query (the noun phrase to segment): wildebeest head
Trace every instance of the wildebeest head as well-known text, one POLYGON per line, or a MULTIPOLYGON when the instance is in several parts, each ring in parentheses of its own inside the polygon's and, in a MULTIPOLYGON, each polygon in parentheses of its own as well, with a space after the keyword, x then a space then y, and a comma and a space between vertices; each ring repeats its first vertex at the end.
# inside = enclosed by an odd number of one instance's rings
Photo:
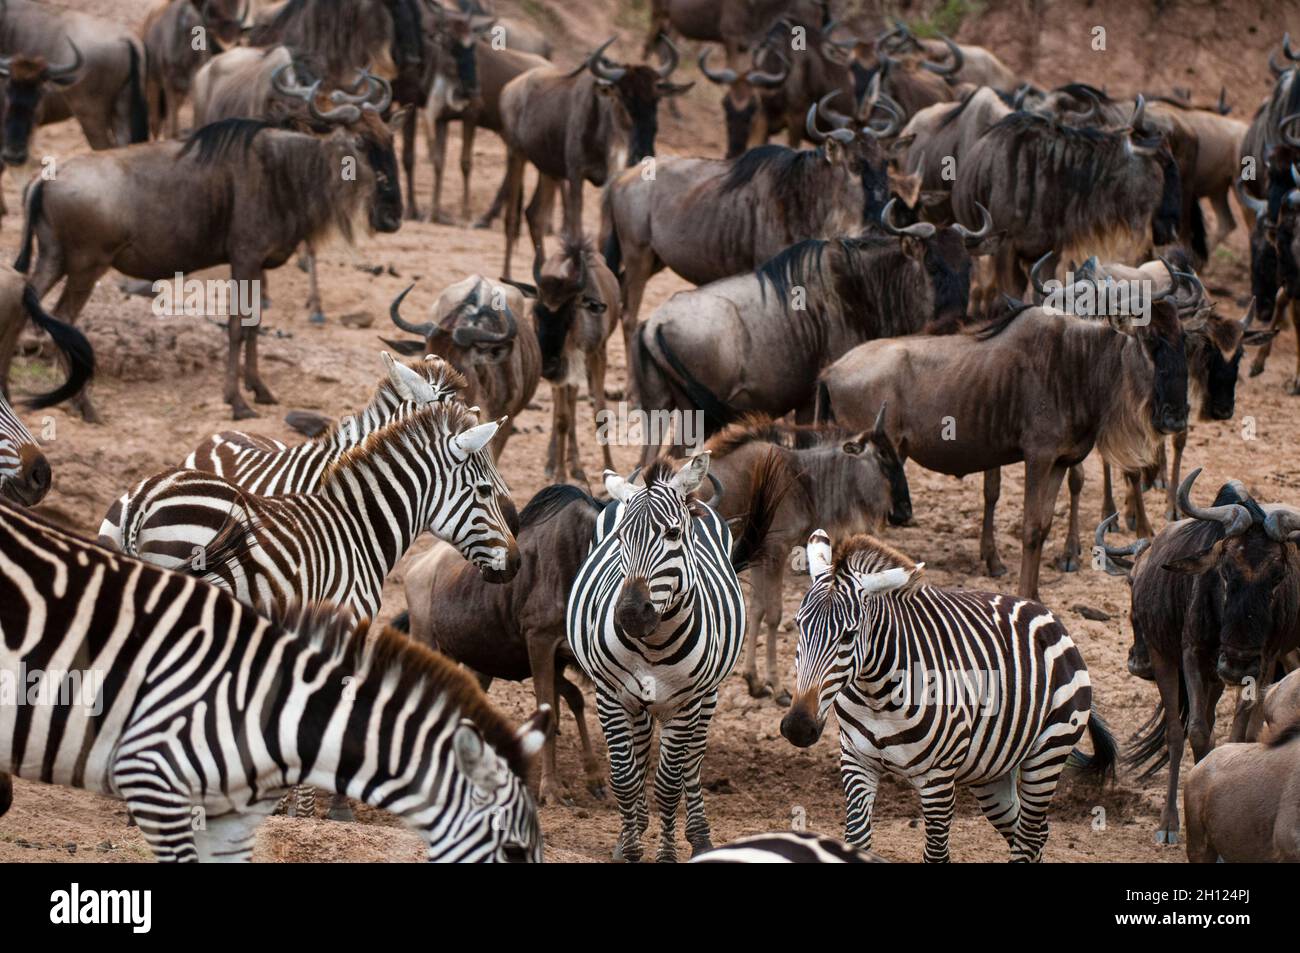
POLYGON ((1188 401, 1188 365, 1186 349, 1186 337, 1175 306, 1168 298, 1152 301, 1149 308, 1150 318, 1146 325, 1137 325, 1128 317, 1110 317, 1110 323, 1118 332, 1135 335, 1141 342, 1153 369, 1151 395, 1151 424, 1157 433, 1170 434, 1186 429, 1189 410, 1188 401))
POLYGON ((1199 467, 1187 476, 1178 492, 1179 507, 1189 517, 1213 526, 1207 537, 1208 546, 1197 553, 1164 564, 1167 571, 1199 575, 1200 594, 1214 617, 1206 620, 1207 627, 1216 627, 1220 650, 1217 662, 1218 675, 1228 684, 1239 684, 1247 678, 1260 679, 1266 654, 1275 652, 1279 639, 1292 635, 1300 608, 1300 561, 1296 549, 1300 512, 1286 506, 1261 507, 1237 480, 1223 485, 1213 506, 1200 508, 1190 502, 1190 489, 1201 471, 1199 467))
POLYGON ((856 121, 833 110, 829 104, 839 95, 839 91, 831 91, 808 109, 805 125, 808 137, 819 145, 828 164, 842 166, 852 175, 861 179, 863 191, 863 224, 874 223, 876 216, 888 200, 891 187, 888 161, 880 142, 898 132, 903 120, 901 109, 886 96, 880 93, 877 87, 864 105, 861 114, 867 119, 856 121), (883 121, 873 121, 872 117, 877 110, 886 113, 890 117, 883 121), (832 127, 828 132, 819 128, 819 117, 829 121, 832 127))
POLYGON ((400 312, 401 304, 414 285, 408 286, 390 305, 390 318, 398 328, 423 338, 417 342, 386 342, 404 354, 432 353, 446 358, 459 367, 501 363, 509 356, 518 332, 518 318, 509 301, 514 291, 488 281, 480 275, 473 275, 450 286, 440 294, 433 308, 433 320, 415 325, 403 319, 400 312))
POLYGON ((476 42, 493 27, 495 20, 489 17, 477 16, 469 12, 449 11, 435 6, 434 11, 435 24, 434 39, 436 49, 435 70, 435 97, 441 93, 449 109, 456 111, 465 109, 478 100, 481 92, 477 67, 476 42))
MULTIPOLYGON (((712 69, 707 62, 712 48, 707 47, 700 53, 699 66, 704 76, 713 83, 728 88, 722 99, 725 123, 727 147, 726 158, 735 158, 749 147, 755 121, 762 107, 760 91, 779 88, 789 76, 790 63, 776 51, 771 55, 778 62, 775 71, 753 66, 742 75, 730 68, 712 69)), ((755 54, 756 59, 765 50, 755 54)))
POLYGON ((245 31, 252 0, 191 0, 192 5, 199 13, 201 21, 208 36, 208 45, 212 53, 218 53, 237 44, 245 31))
POLYGON ((614 122, 627 141, 627 165, 632 165, 654 154, 657 131, 657 107, 660 99, 684 94, 694 83, 678 84, 669 82, 668 78, 678 65, 679 55, 672 43, 665 38, 662 45, 667 52, 666 61, 659 66, 615 64, 606 59, 604 53, 617 37, 611 37, 588 57, 582 68, 589 70, 595 79, 595 87, 598 95, 611 104, 614 122))
POLYGON ((1276 330, 1251 327, 1255 313, 1255 304, 1252 300, 1245 316, 1239 321, 1222 317, 1212 310, 1206 318, 1203 328, 1188 335, 1189 377, 1203 390, 1199 417, 1203 420, 1231 420, 1235 411, 1235 391, 1239 375, 1239 367, 1246 347, 1260 345, 1276 336, 1276 330))
POLYGON ((893 214, 898 204, 898 199, 890 199, 881 214, 881 225, 886 233, 900 237, 903 253, 918 262, 923 268, 933 293, 934 307, 930 328, 932 332, 952 331, 963 322, 969 305, 972 270, 972 254, 989 254, 997 241, 991 215, 982 205, 977 205, 983 219, 978 229, 970 229, 958 222, 942 229, 925 221, 901 226, 895 223, 893 214))
POLYGON ((35 124, 37 111, 43 97, 50 87, 64 87, 77 83, 84 56, 70 40, 70 61, 60 64, 50 64, 41 56, 16 55, 0 57, 0 78, 7 81, 4 105, 3 146, 0 150, 0 160, 7 164, 17 166, 26 164, 31 133, 35 124))
POLYGON ((889 524, 897 526, 907 525, 912 522, 913 513, 909 486, 907 481, 903 462, 885 428, 887 404, 882 404, 872 430, 864 432, 843 443, 843 452, 851 457, 865 460, 869 456, 873 456, 889 486, 890 499, 889 524))

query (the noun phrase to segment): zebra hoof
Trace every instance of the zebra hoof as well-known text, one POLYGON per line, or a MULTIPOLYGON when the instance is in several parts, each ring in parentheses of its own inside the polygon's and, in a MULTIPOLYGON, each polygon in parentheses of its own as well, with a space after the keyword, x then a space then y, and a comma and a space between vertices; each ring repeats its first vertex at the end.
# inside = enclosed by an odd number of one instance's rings
POLYGON ((1171 846, 1176 846, 1179 841, 1178 833, 1175 831, 1158 830, 1155 835, 1155 839, 1156 843, 1171 846))
POLYGON ((612 862, 617 863, 639 863, 641 855, 638 853, 634 855, 630 855, 624 851, 622 843, 618 843, 615 847, 612 853, 612 862))
POLYGON ((693 858, 704 852, 712 849, 713 845, 710 838, 704 837, 690 841, 692 850, 691 856, 693 858))
POLYGON ((339 807, 331 806, 326 815, 327 820, 346 823, 351 823, 355 822, 355 816, 350 807, 344 806, 339 807))

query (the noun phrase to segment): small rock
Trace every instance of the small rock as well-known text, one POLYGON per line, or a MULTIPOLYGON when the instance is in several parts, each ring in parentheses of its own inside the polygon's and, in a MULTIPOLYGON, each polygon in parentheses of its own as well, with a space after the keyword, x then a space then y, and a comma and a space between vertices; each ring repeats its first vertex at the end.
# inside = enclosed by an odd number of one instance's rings
POLYGON ((720 778, 710 782, 706 783, 705 788, 710 792, 716 794, 735 794, 736 791, 728 778, 720 778))
POLYGON ((362 312, 354 312, 343 315, 339 320, 345 327, 360 328, 366 328, 371 327, 374 323, 374 318, 373 314, 362 312))
POLYGON ((1082 604, 1078 604, 1073 607, 1075 612, 1084 618, 1093 621, 1108 621, 1112 618, 1109 614, 1101 610, 1082 604))

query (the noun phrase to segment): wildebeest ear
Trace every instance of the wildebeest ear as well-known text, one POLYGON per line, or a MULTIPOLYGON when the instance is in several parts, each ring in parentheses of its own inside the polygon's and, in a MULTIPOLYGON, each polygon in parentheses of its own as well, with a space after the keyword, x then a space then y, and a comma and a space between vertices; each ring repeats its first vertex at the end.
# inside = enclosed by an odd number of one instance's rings
POLYGON ((710 451, 703 451, 690 459, 673 477, 671 484, 684 499, 697 490, 707 475, 711 456, 710 451))
POLYGON ((618 88, 611 82, 606 80, 596 79, 595 88, 598 94, 607 97, 618 95, 618 88))
POLYGON ((841 163, 844 158, 844 148, 837 140, 828 138, 822 145, 823 154, 827 163, 833 165, 841 163))
POLYGON ((656 88, 662 98, 673 97, 681 95, 690 90, 694 85, 694 81, 681 83, 660 82, 656 84, 656 88))
POLYGON ((410 106, 404 106, 391 113, 386 122, 388 129, 393 133, 397 133, 401 128, 411 108, 410 106))
POLYGON ((842 448, 845 453, 851 455, 858 455, 862 454, 872 435, 868 432, 864 432, 854 436, 843 443, 842 448))
POLYGON ((925 244, 923 240, 913 236, 908 235, 901 238, 901 246, 902 250, 905 255, 918 261, 924 261, 926 250, 925 244))
POLYGON ((1243 339, 1243 326, 1237 321, 1223 318, 1212 312, 1208 317, 1205 326, 1206 331, 1214 344, 1219 350, 1226 360, 1230 360, 1237 350, 1243 339))
POLYGON ((1222 547, 1223 540, 1220 540, 1207 549, 1198 554, 1177 559, 1163 564, 1162 568, 1170 572, 1195 575, 1200 574, 1212 568, 1217 561, 1222 547))
POLYGON ((897 196, 910 208, 916 207, 921 195, 922 176, 916 173, 904 173, 895 170, 891 167, 888 171, 888 177, 890 192, 897 196))
POLYGON ((403 356, 417 356, 423 354, 426 350, 425 341, 407 340, 401 340, 389 339, 381 337, 381 341, 403 356))

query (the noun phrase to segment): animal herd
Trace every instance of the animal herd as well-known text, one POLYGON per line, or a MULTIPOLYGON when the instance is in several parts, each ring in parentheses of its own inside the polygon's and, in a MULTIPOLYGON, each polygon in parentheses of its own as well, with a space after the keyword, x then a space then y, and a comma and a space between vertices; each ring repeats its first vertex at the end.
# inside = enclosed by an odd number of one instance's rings
POLYGON ((353 821, 353 801, 391 812, 423 838, 428 860, 534 862, 544 857, 539 803, 574 804, 556 752, 560 699, 575 718, 585 791, 618 807, 614 860, 642 860, 654 796, 659 862, 679 857, 678 814, 692 858, 702 862, 871 862, 874 802, 886 775, 918 792, 926 862, 947 862, 958 788, 967 788, 1016 861, 1042 861, 1058 783, 1169 769, 1156 840, 1203 862, 1300 859, 1300 503, 1263 502, 1237 479, 1212 492, 1182 467, 1190 420, 1231 420, 1246 348, 1259 375, 1288 309, 1300 334, 1300 57, 1286 34, 1269 62, 1273 90, 1248 121, 1234 119, 1224 90, 1213 105, 1142 89, 1117 99, 1096 76, 1045 89, 988 50, 898 21, 849 14, 837 0, 654 0, 639 55, 620 59, 613 36, 563 65, 552 35, 473 0, 158 0, 138 30, 36 0, 0 0, 1 162, 21 174, 43 125, 75 118, 89 147, 25 182, 16 262, 0 278, 0 674, 57 689, 37 704, 0 704, 0 815, 13 801, 10 775, 119 797, 158 861, 249 860, 259 824, 277 810, 306 817, 324 791, 332 822, 353 821), (327 240, 398 231, 413 220, 484 228, 502 220, 502 276, 471 274, 435 292, 413 283, 387 305, 400 336, 385 340, 369 400, 296 444, 224 430, 119 494, 91 540, 33 512, 53 486, 51 465, 9 401, 9 364, 27 321, 54 341, 66 382, 19 407, 71 402, 87 423, 118 426, 90 397, 95 355, 75 321, 110 268, 139 286, 228 265, 227 342, 223 397, 235 421, 277 401, 259 366, 260 320, 283 264, 302 254, 310 324, 329 322, 316 256, 327 240), (733 673, 795 748, 816 745, 834 711, 846 817, 843 839, 777 830, 715 848, 705 797, 711 723, 733 673), (1129 673, 1156 684, 1154 713, 1122 753, 1101 713, 1108 707, 1061 615, 1040 598, 1040 572, 1063 484, 1070 507, 1058 569, 1123 575, 1131 592, 1129 673), (886 536, 918 520, 907 480, 919 470, 984 478, 979 564, 994 579, 1007 573, 993 532, 1004 466, 1025 466, 1018 592, 931 583, 937 540, 905 555, 886 536), (719 156, 661 154, 656 133, 694 84, 681 76, 687 45, 706 82, 722 88, 719 156), (513 428, 546 380, 552 409, 544 488, 518 508, 506 482, 513 428), (620 403, 673 426, 641 434, 637 469, 617 473, 605 420, 610 341, 618 331, 627 366, 620 403), (1233 195, 1250 230, 1250 304, 1217 299, 1198 274, 1235 227, 1233 195), (492 205, 475 220, 470 181, 478 128, 501 138, 506 168, 492 205), (1084 460, 1095 451, 1104 467, 1104 516, 1086 548, 1080 508, 1084 460), (493 680, 532 681, 537 711, 517 726, 487 699, 493 680), (786 575, 803 571, 794 669, 778 657, 786 575), (460 123, 462 192, 455 214, 443 197, 449 124, 460 123), (665 269, 694 285, 643 314, 647 282, 665 269), (404 563, 405 612, 381 626, 384 583, 404 563), (1214 745, 1215 707, 1227 687, 1240 693, 1227 744, 1214 745), (420 123, 434 174, 432 195, 416 195, 420 123), (524 220, 532 249, 528 281, 511 274, 524 220), (1141 497, 1150 485, 1169 491, 1158 532, 1141 497), (600 480, 583 470, 582 445, 602 456, 600 480), (1114 467, 1128 492, 1122 514, 1114 501, 1114 467), (585 718, 593 696, 604 754, 585 718), (1134 541, 1111 543, 1122 515, 1134 541), (434 544, 405 559, 426 530, 434 544), (1181 778, 1186 741, 1196 765, 1181 778))

